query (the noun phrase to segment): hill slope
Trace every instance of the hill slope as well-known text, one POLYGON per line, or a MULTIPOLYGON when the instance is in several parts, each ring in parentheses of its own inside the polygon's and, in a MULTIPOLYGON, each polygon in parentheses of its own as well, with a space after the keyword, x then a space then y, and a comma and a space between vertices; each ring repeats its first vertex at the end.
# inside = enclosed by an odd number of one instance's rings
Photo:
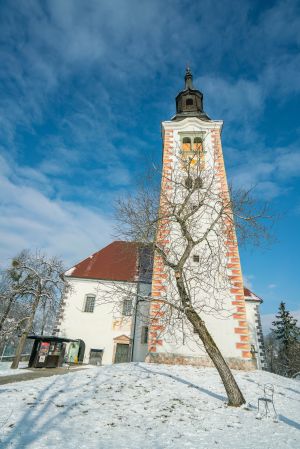
POLYGON ((261 448, 291 449, 300 447, 300 426, 299 421, 300 399, 300 382, 284 378, 264 372, 236 372, 236 377, 250 405, 249 409, 226 408, 224 390, 214 369, 146 364, 123 364, 107 367, 93 368, 65 375, 6 385, 0 388, 1 397, 0 414, 0 447, 40 449, 48 448, 63 449, 106 449, 111 448, 124 449, 207 448, 238 449, 261 448), (262 385, 271 382, 275 387, 275 402, 279 416, 279 423, 274 423, 272 419, 255 420, 257 400, 262 391, 262 385))

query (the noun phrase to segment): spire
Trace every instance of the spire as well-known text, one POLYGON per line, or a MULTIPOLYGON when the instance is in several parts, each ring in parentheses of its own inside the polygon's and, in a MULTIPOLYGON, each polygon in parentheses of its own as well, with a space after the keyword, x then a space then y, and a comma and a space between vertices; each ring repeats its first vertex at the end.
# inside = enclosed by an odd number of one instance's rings
POLYGON ((185 80, 185 90, 190 89, 194 89, 193 86, 193 82, 192 84, 193 78, 190 67, 187 65, 186 69, 185 80))
POLYGON ((181 120, 187 117, 197 117, 203 120, 211 120, 206 114, 203 109, 203 94, 198 89, 194 88, 193 83, 193 78, 191 70, 187 65, 184 79, 185 81, 185 86, 183 90, 177 95, 176 100, 176 114, 172 120, 181 120))

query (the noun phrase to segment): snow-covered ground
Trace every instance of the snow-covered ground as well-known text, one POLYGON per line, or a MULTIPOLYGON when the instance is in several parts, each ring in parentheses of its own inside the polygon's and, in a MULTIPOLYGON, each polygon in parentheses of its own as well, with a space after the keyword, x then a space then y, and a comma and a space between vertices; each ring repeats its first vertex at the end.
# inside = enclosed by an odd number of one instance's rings
POLYGON ((0 362, 0 376, 7 376, 11 375, 22 374, 26 372, 29 372, 29 370, 23 369, 28 366, 28 362, 20 362, 19 367, 18 369, 10 369, 11 363, 13 362, 0 362))
POLYGON ((300 447, 300 382, 263 372, 236 372, 236 378, 250 405, 249 409, 226 408, 224 391, 215 369, 146 364, 121 364, 70 373, 65 375, 0 386, 0 447, 19 449, 78 449, 176 449, 210 449, 214 448, 231 449, 295 449, 300 447), (262 385, 271 382, 275 388, 275 401, 280 421, 276 423, 271 419, 256 420, 257 397, 262 394, 262 385))

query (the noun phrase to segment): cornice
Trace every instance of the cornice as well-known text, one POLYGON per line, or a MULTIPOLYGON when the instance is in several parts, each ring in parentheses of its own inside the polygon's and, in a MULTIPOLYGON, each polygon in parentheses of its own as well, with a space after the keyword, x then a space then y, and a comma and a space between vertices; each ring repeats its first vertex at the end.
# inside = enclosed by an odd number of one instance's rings
POLYGON ((171 130, 184 131, 188 127, 194 127, 195 131, 218 129, 222 131, 223 124, 223 120, 216 120, 204 121, 199 118, 195 117, 187 117, 182 120, 178 121, 162 121, 162 131, 171 130))

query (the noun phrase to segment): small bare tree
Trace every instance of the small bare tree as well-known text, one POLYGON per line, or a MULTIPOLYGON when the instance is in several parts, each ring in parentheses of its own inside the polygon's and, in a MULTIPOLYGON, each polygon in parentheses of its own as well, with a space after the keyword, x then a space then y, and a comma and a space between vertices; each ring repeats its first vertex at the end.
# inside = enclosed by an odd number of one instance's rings
MULTIPOLYGON (((157 182, 149 182, 149 176, 135 195, 118 200, 117 208, 118 234, 129 241, 135 241, 151 247, 159 261, 164 267, 165 276, 169 286, 166 294, 158 299, 150 296, 147 300, 161 304, 158 311, 159 319, 151 318, 160 324, 161 333, 177 335, 179 327, 185 340, 198 336, 206 352, 219 373, 227 393, 229 406, 241 406, 245 401, 230 369, 208 329, 204 318, 209 314, 225 318, 233 313, 228 304, 228 292, 231 286, 227 268, 228 258, 226 241, 236 241, 236 230, 243 242, 253 240, 257 243, 262 237, 266 238, 268 234, 264 219, 268 218, 265 205, 259 208, 248 192, 239 191, 234 193, 220 188, 215 168, 218 155, 209 163, 203 164, 203 146, 201 141, 198 147, 179 152, 179 159, 176 163, 180 170, 163 172, 160 189, 157 182), (197 253, 197 264, 192 264, 192 256, 197 253)), ((110 293, 105 297, 102 290, 102 301, 114 300, 110 293)), ((121 286, 116 284, 115 288, 120 290, 121 286)), ((159 169, 156 173, 160 177, 159 169)))
POLYGON ((18 332, 23 328, 27 319, 26 317, 27 311, 25 305, 19 300, 24 296, 26 289, 26 279, 20 279, 20 275, 16 273, 15 268, 11 267, 2 271, 0 277, 0 343, 1 345, 8 340, 15 337, 18 332))
POLYGON ((14 359, 10 368, 17 368, 20 361, 22 352, 28 336, 33 327, 35 317, 39 309, 46 311, 57 310, 60 300, 64 284, 61 274, 65 271, 62 262, 56 258, 49 258, 40 252, 32 253, 28 251, 22 251, 12 262, 12 266, 6 271, 5 276, 6 281, 2 285, 1 297, 2 311, 0 319, 1 327, 1 331, 3 335, 13 331, 20 330, 21 334, 14 359), (19 317, 16 311, 22 309, 22 317, 19 317))

